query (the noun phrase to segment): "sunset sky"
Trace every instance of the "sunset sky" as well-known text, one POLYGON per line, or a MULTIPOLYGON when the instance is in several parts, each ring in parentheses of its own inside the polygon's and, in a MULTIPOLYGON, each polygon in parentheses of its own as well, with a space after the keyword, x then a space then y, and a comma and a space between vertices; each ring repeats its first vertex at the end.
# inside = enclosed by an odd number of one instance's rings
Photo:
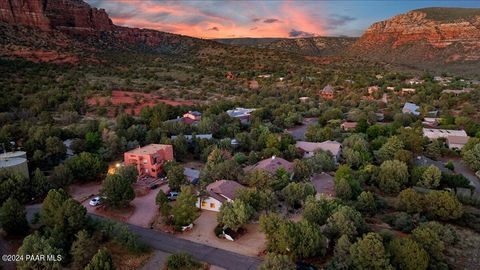
POLYGON ((270 0, 266 1, 230 0, 209 1, 205 0, 185 1, 124 0, 85 0, 91 5, 106 10, 115 24, 119 25, 152 29, 203 38, 263 37, 287 37, 328 36, 358 36, 372 23, 417 8, 437 6, 464 7, 480 7, 480 1, 384 1, 380 0, 372 1, 341 1, 337 0, 325 1, 291 1, 270 0))

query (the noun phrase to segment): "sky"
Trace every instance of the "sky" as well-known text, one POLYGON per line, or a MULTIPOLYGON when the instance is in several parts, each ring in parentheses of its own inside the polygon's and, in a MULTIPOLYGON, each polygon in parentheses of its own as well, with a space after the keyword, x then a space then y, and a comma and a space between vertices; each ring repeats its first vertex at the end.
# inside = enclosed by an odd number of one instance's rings
POLYGON ((480 8, 480 0, 462 1, 450 1, 378 0, 372 1, 350 0, 311 0, 307 1, 297 0, 192 0, 188 1, 178 0, 174 1, 148 0, 85 0, 92 6, 105 9, 114 23, 118 25, 151 29, 202 38, 276 37, 287 38, 318 36, 360 36, 371 24, 411 10, 426 7, 473 7, 480 8))

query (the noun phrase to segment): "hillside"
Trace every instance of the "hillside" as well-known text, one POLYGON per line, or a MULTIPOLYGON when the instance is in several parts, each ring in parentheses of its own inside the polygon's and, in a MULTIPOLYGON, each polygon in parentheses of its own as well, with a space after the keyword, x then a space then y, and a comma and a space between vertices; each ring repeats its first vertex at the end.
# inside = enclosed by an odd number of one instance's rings
POLYGON ((20 56, 28 59, 47 60, 58 60, 58 55, 70 55, 66 58, 74 58, 81 54, 90 54, 96 51, 115 50, 124 50, 138 52, 164 53, 173 54, 197 52, 201 49, 219 47, 218 43, 210 41, 153 30, 123 27, 114 25, 105 10, 93 8, 81 0, 58 1, 46 0, 34 0, 18 1, 0 0, 0 54, 6 56, 20 56), (45 58, 44 54, 50 56, 45 58))
POLYGON ((480 57, 480 9, 442 8, 426 8, 412 11, 399 15, 387 20, 375 23, 367 29, 365 33, 355 43, 350 51, 355 55, 365 58, 430 70, 439 70, 439 66, 444 71, 455 71, 459 73, 468 72, 478 73, 480 57))
POLYGON ((312 37, 310 38, 243 38, 221 39, 217 39, 216 41, 226 44, 235 45, 246 45, 261 48, 279 50, 298 53, 302 55, 315 56, 328 56, 337 54, 346 50, 355 42, 357 38, 349 37, 312 37))

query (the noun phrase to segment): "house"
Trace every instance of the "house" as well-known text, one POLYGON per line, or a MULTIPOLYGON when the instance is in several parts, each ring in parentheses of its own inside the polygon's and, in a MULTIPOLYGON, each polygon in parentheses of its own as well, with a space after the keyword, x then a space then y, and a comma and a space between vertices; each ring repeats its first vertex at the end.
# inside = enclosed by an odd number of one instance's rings
POLYGON ((74 141, 73 139, 66 139, 68 140, 64 140, 63 143, 66 148, 66 157, 67 159, 72 157, 74 156, 74 152, 72 148, 72 145, 74 141))
POLYGON ((442 90, 442 93, 452 94, 456 95, 465 94, 472 92, 474 90, 471 88, 464 88, 460 90, 454 90, 448 89, 442 90))
POLYGON ((419 77, 415 77, 410 79, 405 80, 405 84, 413 85, 417 85, 425 83, 423 82, 425 81, 418 78, 419 77))
POLYGON ((308 97, 300 97, 299 99, 301 103, 304 103, 308 102, 310 98, 308 97))
POLYGON ((146 146, 139 148, 134 149, 124 153, 124 162, 125 166, 132 165, 136 167, 139 175, 148 175, 153 177, 157 177, 163 170, 163 166, 165 162, 174 160, 173 153, 173 149, 172 145, 151 144, 146 146))
POLYGON ((297 149, 298 149, 303 153, 303 157, 306 158, 313 157, 315 153, 316 152, 320 150, 326 151, 331 153, 334 159, 335 163, 337 163, 340 157, 341 153, 341 144, 335 141, 328 140, 320 143, 301 141, 297 141, 295 145, 297 149))
POLYGON ((197 199, 196 206, 201 209, 219 212, 221 207, 223 203, 233 201, 236 197, 237 191, 246 188, 236 181, 226 180, 218 180, 206 186, 206 190, 208 194, 206 198, 201 196, 197 199))
POLYGON ((334 88, 330 85, 326 85, 322 90, 320 93, 320 95, 323 99, 330 100, 334 98, 334 88))
POLYGON ((439 129, 423 128, 423 136, 424 136, 431 140, 442 138, 445 138, 450 149, 461 149, 468 141, 469 137, 464 130, 453 130, 439 129))
POLYGON ((236 108, 231 110, 227 110, 227 114, 231 117, 240 119, 241 123, 245 123, 243 124, 249 123, 251 117, 251 113, 257 109, 245 108, 238 107, 236 108))
POLYGON ((418 111, 420 107, 413 103, 407 102, 404 105, 403 110, 402 108, 402 113, 408 114, 412 114, 416 116, 420 115, 420 112, 418 111))
POLYGON ((377 86, 372 86, 368 87, 368 94, 371 95, 378 91, 379 89, 379 87, 377 86))
POLYGON ((390 91, 394 91, 395 89, 395 87, 389 86, 387 86, 386 89, 390 91))
POLYGON ((467 143, 469 139, 469 137, 467 136, 456 136, 452 135, 447 137, 447 145, 448 145, 450 149, 457 149, 459 150, 463 148, 467 143))
POLYGON ((416 89, 412 88, 403 88, 401 89, 401 93, 402 95, 409 94, 414 94, 416 91, 416 89))
POLYGON ((347 131, 355 130, 357 126, 357 122, 345 122, 340 125, 340 126, 342 130, 347 131))
POLYGON ((292 173, 293 173, 293 163, 286 160, 282 158, 274 156, 270 157, 272 158, 265 159, 255 164, 256 165, 246 167, 245 170, 246 171, 262 170, 267 172, 273 175, 276 174, 277 170, 281 168, 284 168, 287 172, 292 173))
MULTIPOLYGON (((209 140, 213 139, 213 135, 211 134, 195 134, 191 135, 183 135, 186 139, 186 140, 190 141, 195 138, 196 139, 204 139, 209 140)), ((173 140, 174 140, 179 136, 173 135, 170 137, 172 141, 173 140)))
POLYGON ((183 122, 188 123, 186 124, 191 124, 195 122, 199 122, 201 119, 202 114, 200 112, 196 111, 189 111, 183 115, 183 122))
POLYGON ((189 168, 185 167, 184 170, 184 174, 189 182, 193 184, 197 184, 199 180, 200 176, 200 171, 198 170, 192 169, 194 168, 189 168))
POLYGON ((425 117, 424 120, 423 122, 422 120, 422 124, 428 127, 434 127, 438 126, 440 118, 429 117, 425 117))
POLYGON ((0 171, 3 170, 14 173, 17 173, 22 175, 28 179, 29 179, 29 171, 28 166, 27 153, 23 151, 15 151, 13 152, 9 152, 1 153, 0 156, 0 171))
POLYGON ((257 76, 259 78, 269 78, 273 75, 269 74, 262 74, 257 76))
POLYGON ((385 118, 385 117, 384 113, 378 112, 380 113, 375 113, 376 119, 378 122, 383 122, 385 118))
POLYGON ((331 198, 335 197, 335 189, 334 178, 330 175, 326 173, 323 172, 319 174, 314 174, 311 179, 311 181, 316 191, 316 199, 320 198, 320 196, 325 195, 331 198))

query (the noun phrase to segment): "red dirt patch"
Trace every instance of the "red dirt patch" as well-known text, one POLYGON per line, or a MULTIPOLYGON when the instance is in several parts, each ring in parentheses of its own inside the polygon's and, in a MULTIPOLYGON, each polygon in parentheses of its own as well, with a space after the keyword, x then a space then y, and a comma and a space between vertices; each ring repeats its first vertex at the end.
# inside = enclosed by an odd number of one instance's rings
MULTIPOLYGON (((111 109, 117 107, 123 106, 127 114, 135 115, 139 115, 141 110, 145 107, 152 107, 160 103, 167 104, 173 106, 191 106, 195 103, 190 100, 181 100, 177 101, 175 100, 163 99, 153 94, 137 92, 117 90, 113 90, 111 97, 107 97, 95 96, 90 98, 86 101, 89 106, 105 106, 111 109)), ((109 114, 111 111, 109 109, 109 114)))

